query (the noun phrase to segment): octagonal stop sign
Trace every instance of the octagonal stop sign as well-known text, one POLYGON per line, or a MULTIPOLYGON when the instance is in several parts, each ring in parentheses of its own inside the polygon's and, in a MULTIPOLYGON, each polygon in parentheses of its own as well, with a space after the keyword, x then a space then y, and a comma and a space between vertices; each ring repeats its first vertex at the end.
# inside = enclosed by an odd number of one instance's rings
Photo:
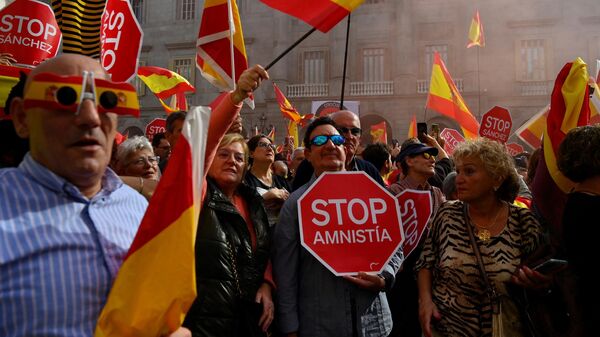
POLYGON ((306 249, 327 268, 337 276, 353 274, 360 272, 379 273, 401 245, 404 239, 399 207, 397 199, 364 172, 328 172, 322 174, 317 180, 298 200, 301 245, 306 249))

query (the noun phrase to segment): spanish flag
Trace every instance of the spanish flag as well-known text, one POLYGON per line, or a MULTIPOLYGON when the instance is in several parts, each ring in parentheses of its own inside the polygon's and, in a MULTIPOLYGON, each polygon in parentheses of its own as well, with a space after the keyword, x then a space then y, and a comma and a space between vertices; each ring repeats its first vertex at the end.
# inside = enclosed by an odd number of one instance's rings
POLYGON ((185 97, 185 92, 195 92, 195 88, 191 85, 187 79, 175 72, 163 68, 151 66, 138 67, 138 76, 156 96, 167 113, 170 113, 176 111, 187 111, 187 101, 185 97), (176 104, 168 105, 162 100, 172 97, 176 100, 176 104))
POLYGON ((475 13, 470 26, 469 33, 469 37, 468 35, 469 41, 467 48, 475 46, 484 47, 485 45, 484 35, 483 31, 483 27, 481 23, 478 10, 475 13))
POLYGON ((542 153, 532 185, 533 200, 536 207, 555 233, 561 233, 562 216, 566 199, 566 195, 575 185, 559 171, 557 164, 557 157, 559 146, 568 131, 579 126, 583 126, 589 123, 590 113, 588 81, 589 77, 586 65, 580 57, 574 61, 566 64, 559 73, 555 83, 543 138, 542 153))
POLYGON ((417 126, 416 115, 413 115, 413 116, 409 125, 408 134, 407 133, 407 138, 416 138, 418 137, 417 132, 417 126))
POLYGON ((307 114, 303 116, 299 114, 299 113, 291 104, 275 83, 273 85, 277 101, 279 105, 281 113, 282 113, 283 117, 295 122, 297 124, 303 126, 313 118, 315 114, 307 114))
POLYGON ((206 79, 213 85, 223 91, 233 90, 236 82, 243 71, 248 68, 247 57, 240 18, 235 0, 205 0, 196 46, 197 45, 196 64, 202 75, 206 79), (233 31, 233 41, 230 40, 233 31))
POLYGON ((551 108, 549 104, 541 110, 524 123, 520 128, 515 131, 515 134, 524 142, 529 145, 532 149, 536 149, 541 146, 541 140, 546 126, 546 122, 549 109, 551 108))
POLYGON ((351 12, 364 2, 364 0, 262 0, 260 1, 275 9, 300 19, 324 33, 326 33, 351 12))
POLYGON ((131 247, 122 265, 99 319, 95 334, 96 337, 113 336, 161 336, 173 331, 180 327, 189 308, 196 297, 195 260, 194 247, 199 214, 205 155, 210 109, 205 107, 196 107, 187 114, 181 137, 176 146, 169 162, 169 167, 173 166, 177 169, 168 169, 162 178, 153 196, 131 247))
POLYGON ((380 143, 387 144, 387 136, 386 123, 387 122, 383 121, 381 123, 375 124, 370 127, 370 133, 372 137, 373 143, 380 143))
POLYGON ((267 136, 269 138, 274 142, 275 142, 276 131, 275 130, 275 126, 272 126, 272 127, 267 136))
POLYGON ((298 147, 298 141, 299 143, 298 134, 298 124, 295 122, 291 120, 288 123, 288 136, 291 136, 293 139, 293 143, 294 149, 298 147))
POLYGON ((466 139, 476 138, 478 136, 479 124, 469 110, 454 83, 438 52, 435 51, 428 97, 426 107, 436 111, 453 119, 460 125, 466 139))

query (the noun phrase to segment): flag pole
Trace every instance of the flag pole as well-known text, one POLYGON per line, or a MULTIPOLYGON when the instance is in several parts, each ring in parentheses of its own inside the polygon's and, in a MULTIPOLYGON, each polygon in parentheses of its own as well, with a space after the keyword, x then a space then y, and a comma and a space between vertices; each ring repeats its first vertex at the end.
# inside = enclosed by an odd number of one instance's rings
POLYGON ((293 44, 289 47, 272 61, 265 67, 265 70, 268 70, 282 58, 294 48, 301 42, 309 36, 317 29, 313 27, 311 30, 306 33, 293 44))
POLYGON ((479 56, 481 47, 479 46, 477 49, 477 73, 478 93, 478 118, 481 122, 481 98, 480 79, 480 58, 479 56))
POLYGON ((344 98, 345 84, 346 79, 347 63, 348 52, 349 38, 350 29, 351 17, 351 13, 348 14, 347 23, 346 35, 345 48, 344 60, 343 69, 343 73, 341 91, 340 105, 340 109, 343 109, 344 98))
POLYGON ((230 44, 231 66, 232 82, 233 90, 237 89, 236 88, 236 76, 235 71, 234 48, 234 40, 235 26, 232 11, 232 7, 231 0, 227 0, 228 8, 229 30, 230 44))

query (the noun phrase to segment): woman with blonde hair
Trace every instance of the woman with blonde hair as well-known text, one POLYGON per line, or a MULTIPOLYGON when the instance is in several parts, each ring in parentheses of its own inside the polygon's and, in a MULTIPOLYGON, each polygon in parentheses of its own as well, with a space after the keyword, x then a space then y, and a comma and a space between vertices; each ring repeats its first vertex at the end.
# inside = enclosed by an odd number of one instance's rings
MULTIPOLYGON (((512 282, 523 286, 534 287, 546 280, 542 274, 520 266, 523 259, 540 245, 542 229, 530 210, 512 205, 519 189, 518 178, 513 161, 501 144, 484 138, 461 143, 453 153, 457 169, 456 186, 458 200, 445 203, 439 210, 434 218, 420 258, 415 267, 418 274, 419 298, 419 318, 425 336, 492 336, 493 331, 499 328, 499 310, 506 310, 508 305, 515 306, 507 291, 507 282, 512 282)), ((516 317, 508 328, 506 320, 502 327, 515 337, 525 336, 523 323, 516 317)))

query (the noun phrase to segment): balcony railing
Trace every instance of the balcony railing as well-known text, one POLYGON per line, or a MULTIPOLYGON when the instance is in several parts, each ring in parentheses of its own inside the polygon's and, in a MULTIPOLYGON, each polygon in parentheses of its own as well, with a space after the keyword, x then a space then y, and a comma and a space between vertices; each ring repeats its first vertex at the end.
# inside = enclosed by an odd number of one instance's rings
POLYGON ((382 81, 378 82, 350 82, 350 96, 370 96, 393 95, 394 93, 394 85, 393 81, 382 81))
MULTIPOLYGON (((429 92, 429 90, 430 80, 417 80, 417 93, 421 94, 425 94, 429 92)), ((453 80, 459 92, 463 92, 464 89, 463 80, 464 79, 458 78, 453 79, 453 80)))
POLYGON ((552 81, 533 81, 529 82, 519 82, 520 88, 520 92, 521 96, 526 96, 549 95, 549 87, 552 81))
POLYGON ((287 85, 287 97, 319 97, 328 96, 329 90, 329 83, 315 84, 307 83, 305 84, 293 84, 287 85))

